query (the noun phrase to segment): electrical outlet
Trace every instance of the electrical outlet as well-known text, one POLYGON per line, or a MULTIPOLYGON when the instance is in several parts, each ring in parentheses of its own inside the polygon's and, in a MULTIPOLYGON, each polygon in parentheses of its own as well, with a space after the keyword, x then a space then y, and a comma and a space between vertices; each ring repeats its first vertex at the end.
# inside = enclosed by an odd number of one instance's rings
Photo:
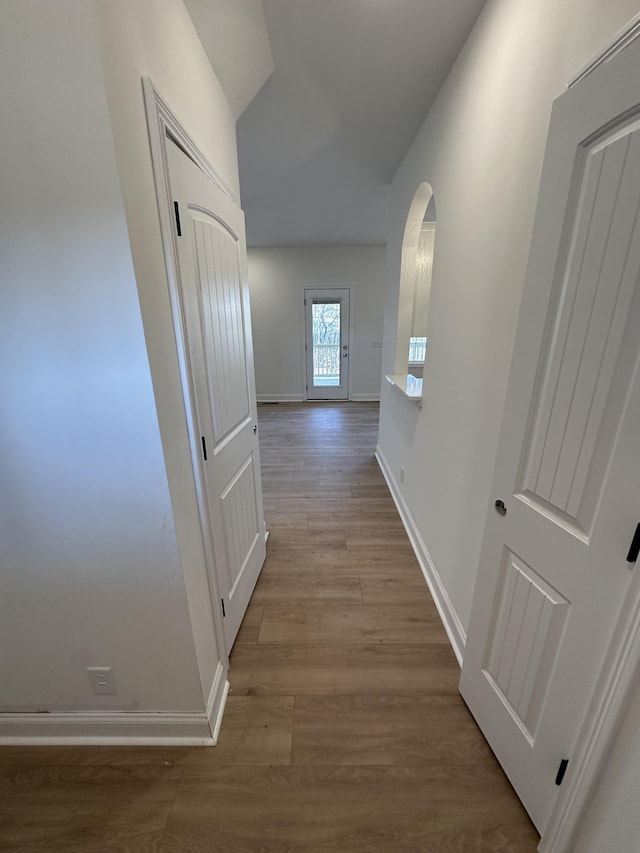
POLYGON ((400 479, 401 483, 404 483, 405 479, 405 470, 404 466, 401 466, 400 469, 400 479))
POLYGON ((117 693, 114 679, 111 667, 87 667, 87 671, 94 695, 112 695, 117 693))

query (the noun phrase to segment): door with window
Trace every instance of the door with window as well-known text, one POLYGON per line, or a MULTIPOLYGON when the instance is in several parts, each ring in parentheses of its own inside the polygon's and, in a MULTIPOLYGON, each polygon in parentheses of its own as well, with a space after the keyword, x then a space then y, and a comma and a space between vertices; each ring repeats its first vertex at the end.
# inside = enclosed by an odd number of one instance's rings
POLYGON ((306 338, 305 346, 306 364, 306 397, 310 400, 316 399, 347 400, 349 395, 349 313, 350 291, 346 289, 325 290, 305 289, 304 294, 306 338))

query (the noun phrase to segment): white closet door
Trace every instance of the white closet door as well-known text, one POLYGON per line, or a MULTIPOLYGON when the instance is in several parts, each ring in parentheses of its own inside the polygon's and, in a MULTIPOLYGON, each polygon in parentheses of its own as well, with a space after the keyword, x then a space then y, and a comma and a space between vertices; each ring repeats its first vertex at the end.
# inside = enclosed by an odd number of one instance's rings
POLYGON ((206 499, 218 585, 221 592, 227 648, 231 649, 266 555, 257 424, 243 212, 174 144, 168 141, 169 174, 178 230, 177 243, 181 295, 202 457, 201 461, 206 489, 206 499))

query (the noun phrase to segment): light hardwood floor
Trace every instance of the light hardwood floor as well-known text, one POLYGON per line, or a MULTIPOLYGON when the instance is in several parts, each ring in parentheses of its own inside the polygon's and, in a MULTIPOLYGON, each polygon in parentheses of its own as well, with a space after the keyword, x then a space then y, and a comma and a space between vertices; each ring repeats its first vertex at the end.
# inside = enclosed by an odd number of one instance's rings
POLYGON ((68 851, 211 851, 217 853, 357 853, 494 853, 534 853, 538 837, 457 692, 459 669, 374 456, 377 428, 376 404, 318 404, 261 405, 259 415, 267 525, 270 531, 266 562, 231 656, 231 689, 218 746, 213 749, 147 748, 0 749, 0 849, 68 851))

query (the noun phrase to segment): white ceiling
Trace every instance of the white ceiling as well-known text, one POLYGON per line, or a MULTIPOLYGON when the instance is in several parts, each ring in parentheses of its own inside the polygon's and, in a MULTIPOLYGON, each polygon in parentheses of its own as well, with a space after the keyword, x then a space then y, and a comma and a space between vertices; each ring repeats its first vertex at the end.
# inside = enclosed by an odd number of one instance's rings
MULTIPOLYGON (((249 246, 379 243, 386 241, 386 203, 388 186, 479 13, 485 0, 262 0, 275 70, 237 121, 241 189, 249 246)), ((232 3, 246 12, 257 0, 187 0, 189 7, 201 6, 194 21, 207 48, 202 16, 203 6, 217 7, 232 3)), ((222 76, 213 51, 209 50, 216 71, 222 76)))

